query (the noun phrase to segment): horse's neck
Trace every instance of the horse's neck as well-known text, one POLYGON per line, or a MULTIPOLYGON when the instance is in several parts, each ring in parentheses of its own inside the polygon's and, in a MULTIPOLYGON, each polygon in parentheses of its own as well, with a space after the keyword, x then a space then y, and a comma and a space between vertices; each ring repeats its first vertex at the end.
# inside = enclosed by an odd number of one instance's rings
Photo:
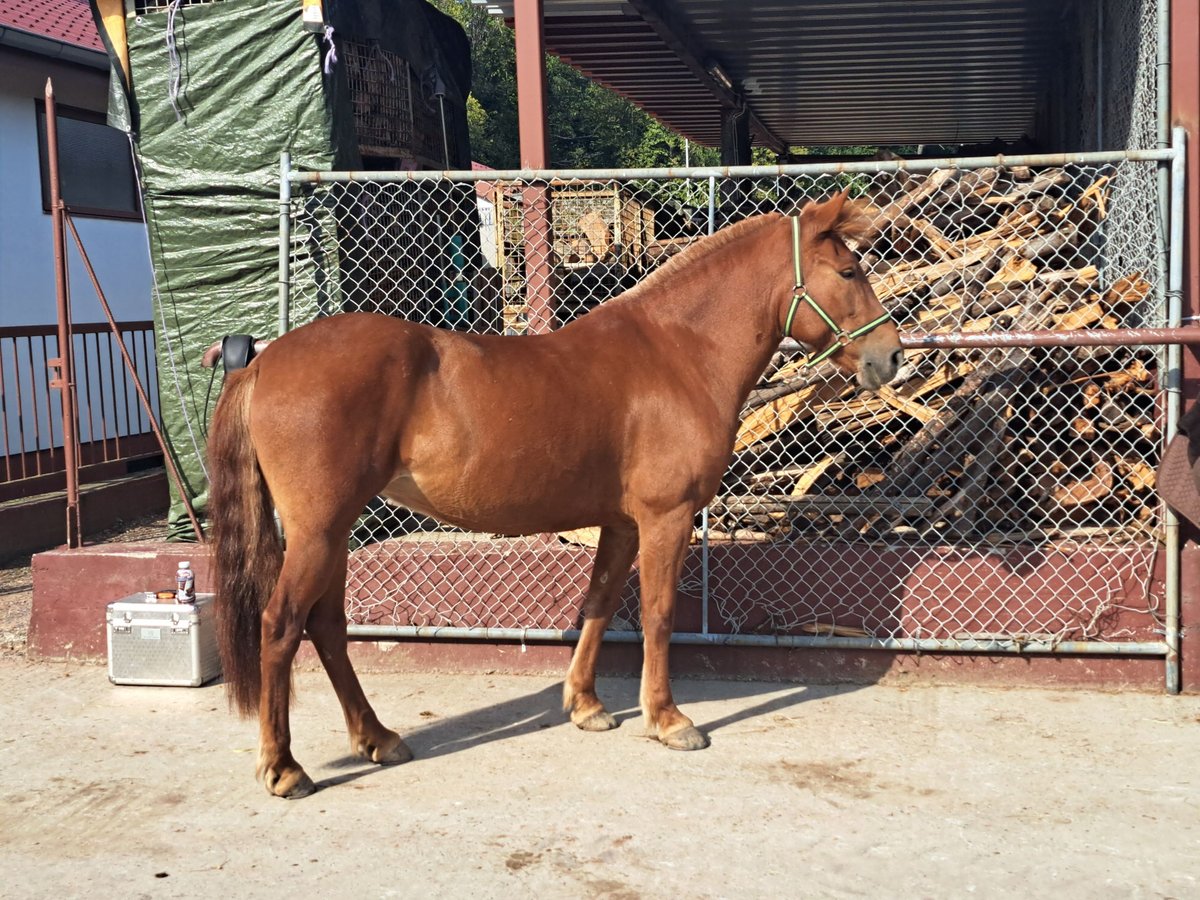
POLYGON ((645 307, 662 341, 687 348, 693 363, 703 371, 708 391, 723 405, 738 411, 779 345, 779 293, 786 290, 787 262, 772 250, 780 241, 778 221, 761 223, 680 272, 676 281, 655 285, 657 296, 648 297, 645 307))

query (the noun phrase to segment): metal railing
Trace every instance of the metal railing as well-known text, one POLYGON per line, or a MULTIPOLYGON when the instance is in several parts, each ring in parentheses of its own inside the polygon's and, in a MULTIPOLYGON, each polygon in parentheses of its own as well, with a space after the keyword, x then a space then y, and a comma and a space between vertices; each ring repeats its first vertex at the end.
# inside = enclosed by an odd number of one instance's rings
MULTIPOLYGON (((1178 327, 1182 222, 1178 200, 1164 207, 1158 177, 1166 172, 1176 199, 1182 194, 1182 134, 1165 150, 720 169, 503 172, 291 172, 285 160, 281 188, 281 328, 348 310, 377 310, 444 327, 513 333, 541 329, 549 309, 563 322, 623 291, 693 242, 730 221, 848 188, 873 216, 873 239, 857 250, 880 298, 900 325, 910 358, 897 380, 877 397, 862 397, 830 366, 805 374, 786 342, 747 402, 729 471, 715 500, 699 519, 680 589, 677 642, 908 650, 1116 654, 1165 656, 1169 690, 1178 688, 1178 534, 1154 493, 1153 476, 1167 426, 1178 412, 1178 343, 1195 337, 1178 327), (481 230, 475 209, 488 205, 492 231, 481 230), (1166 555, 1166 584, 1154 574, 1159 553, 1166 555)), ((596 535, 586 532, 516 538, 461 533, 377 501, 369 506, 353 535, 347 601, 354 636, 532 639, 573 639, 596 535)), ((609 638, 637 639, 636 568, 609 638)))
MULTIPOLYGON (((53 374, 48 362, 59 357, 57 325, 0 327, 0 440, 3 444, 3 462, 0 466, 0 501, 54 490, 66 467, 61 421, 61 394, 50 386, 53 374)), ((139 404, 132 376, 126 368, 108 323, 72 324, 78 416, 78 462, 85 468, 154 456, 160 452, 153 435, 148 415, 139 404)), ((146 321, 118 322, 122 342, 136 366, 138 376, 150 397, 158 396, 153 322, 146 321)))

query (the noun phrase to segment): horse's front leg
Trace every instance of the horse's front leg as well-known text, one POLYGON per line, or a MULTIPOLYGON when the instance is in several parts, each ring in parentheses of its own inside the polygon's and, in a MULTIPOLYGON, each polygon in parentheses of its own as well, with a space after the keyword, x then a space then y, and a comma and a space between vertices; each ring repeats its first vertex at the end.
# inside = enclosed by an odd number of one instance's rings
POLYGON ((584 620, 581 633, 564 684, 563 705, 574 724, 586 731, 603 731, 617 727, 618 723, 595 694, 595 672, 598 654, 606 630, 615 612, 625 582, 638 548, 638 535, 635 526, 622 528, 604 526, 601 530, 590 583, 583 607, 584 620))
POLYGON ((693 750, 708 747, 709 739, 674 704, 669 679, 669 644, 673 629, 677 588, 692 529, 693 514, 689 508, 683 508, 669 515, 657 517, 646 523, 639 521, 641 540, 641 611, 644 636, 644 658, 640 698, 648 734, 672 749, 693 750))

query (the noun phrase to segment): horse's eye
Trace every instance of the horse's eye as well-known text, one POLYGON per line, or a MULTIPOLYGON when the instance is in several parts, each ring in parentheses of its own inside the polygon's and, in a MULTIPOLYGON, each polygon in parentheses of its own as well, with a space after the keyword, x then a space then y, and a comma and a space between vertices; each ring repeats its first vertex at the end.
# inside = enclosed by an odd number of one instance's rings
POLYGON ((846 269, 839 273, 842 277, 848 280, 855 278, 855 269, 846 269))

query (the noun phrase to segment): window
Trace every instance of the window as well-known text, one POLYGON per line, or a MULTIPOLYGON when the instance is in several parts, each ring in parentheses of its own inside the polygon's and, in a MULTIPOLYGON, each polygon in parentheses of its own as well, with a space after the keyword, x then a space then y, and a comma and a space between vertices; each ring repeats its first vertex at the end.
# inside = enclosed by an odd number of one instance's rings
MULTIPOLYGON (((67 207, 73 214, 141 220, 142 215, 129 144, 124 133, 105 124, 102 114, 57 105, 60 189, 67 207)), ((50 211, 51 202, 44 102, 37 102, 37 117, 43 210, 50 211)))

